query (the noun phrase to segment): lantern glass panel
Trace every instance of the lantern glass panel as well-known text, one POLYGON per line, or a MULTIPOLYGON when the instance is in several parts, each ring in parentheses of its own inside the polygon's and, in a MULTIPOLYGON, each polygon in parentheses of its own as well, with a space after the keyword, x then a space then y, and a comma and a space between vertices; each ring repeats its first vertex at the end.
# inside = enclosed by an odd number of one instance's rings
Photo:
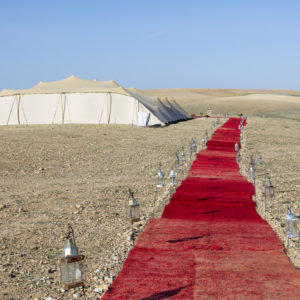
POLYGON ((267 197, 271 197, 271 198, 275 196, 275 191, 274 187, 271 182, 270 178, 268 177, 265 189, 266 195, 267 197))
POLYGON ((298 236, 298 230, 296 217, 294 215, 289 209, 288 212, 285 217, 285 231, 287 238, 297 238, 298 236))
POLYGON ((71 256, 64 258, 61 259, 60 267, 61 271, 61 280, 67 290, 68 289, 83 286, 82 265, 82 256, 78 255, 80 256, 71 256))
POLYGON ((241 157, 240 153, 238 150, 236 157, 236 162, 239 163, 240 163, 242 158, 241 157))
POLYGON ((176 183, 176 175, 174 170, 171 170, 170 175, 170 185, 175 185, 176 183))
POLYGON ((250 167, 250 171, 249 169, 250 173, 250 179, 253 180, 255 179, 255 171, 253 167, 251 165, 250 167))
POLYGON ((68 285, 72 285, 83 282, 82 273, 82 265, 81 261, 76 261, 68 263, 67 259, 62 259, 61 262, 61 280, 64 284, 68 285))
POLYGON ((140 204, 137 204, 133 205, 129 205, 129 207, 127 209, 127 214, 126 212, 127 218, 131 219, 132 224, 134 222, 138 222, 140 220, 139 205, 140 204))
POLYGON ((257 163, 258 165, 262 165, 262 158, 260 154, 261 153, 258 153, 257 158, 257 163))
POLYGON ((184 163, 186 162, 186 158, 184 150, 182 148, 181 155, 181 162, 184 163))
POLYGON ((192 146, 192 151, 196 153, 197 153, 197 145, 196 141, 193 141, 192 146))
POLYGON ((164 175, 160 169, 159 169, 157 177, 157 185, 155 185, 159 188, 164 187, 164 175))
POLYGON ((235 150, 236 152, 239 151, 239 146, 237 142, 235 144, 235 150))

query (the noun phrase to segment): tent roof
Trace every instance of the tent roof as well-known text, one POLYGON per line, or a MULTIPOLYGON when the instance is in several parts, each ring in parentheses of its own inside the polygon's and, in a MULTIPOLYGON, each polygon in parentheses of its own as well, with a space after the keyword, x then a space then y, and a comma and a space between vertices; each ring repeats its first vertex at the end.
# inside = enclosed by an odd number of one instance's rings
POLYGON ((28 89, 18 90, 12 90, 4 89, 0 92, 0 96, 11 96, 19 94, 23 95, 36 94, 45 94, 68 93, 85 93, 92 92, 90 93, 97 92, 118 92, 115 90, 121 87, 113 80, 107 81, 89 80, 81 79, 73 75, 63 80, 48 82, 40 82, 32 88, 28 89))

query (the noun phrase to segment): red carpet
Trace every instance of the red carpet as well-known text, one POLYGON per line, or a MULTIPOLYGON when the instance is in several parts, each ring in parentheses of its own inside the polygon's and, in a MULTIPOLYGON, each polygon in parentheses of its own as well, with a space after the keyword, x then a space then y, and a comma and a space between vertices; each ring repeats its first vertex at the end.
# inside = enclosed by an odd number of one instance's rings
POLYGON ((272 300, 283 299, 300 299, 300 273, 295 269, 285 253, 281 242, 268 224, 256 213, 255 204, 252 200, 254 189, 253 185, 240 175, 238 166, 235 160, 236 153, 234 149, 235 142, 239 140, 240 131, 237 129, 241 118, 231 118, 214 133, 211 140, 207 144, 207 149, 200 152, 193 163, 187 177, 177 189, 164 211, 161 219, 153 219, 149 221, 144 232, 139 235, 134 249, 130 251, 122 270, 102 299, 138 299, 142 300, 169 299, 266 299, 272 300))

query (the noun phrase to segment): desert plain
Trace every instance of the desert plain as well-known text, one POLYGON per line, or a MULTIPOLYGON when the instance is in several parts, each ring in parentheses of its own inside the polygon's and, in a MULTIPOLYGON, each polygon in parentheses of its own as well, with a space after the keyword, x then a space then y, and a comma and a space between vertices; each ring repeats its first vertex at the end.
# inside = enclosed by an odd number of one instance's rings
MULTIPOLYGON (((210 133, 212 118, 204 117, 159 128, 141 128, 125 125, 76 125, 6 126, 0 127, 0 271, 0 299, 81 299, 82 289, 65 291, 61 285, 58 262, 66 242, 65 234, 69 223, 73 227, 79 251, 85 255, 84 272, 87 299, 100 299, 103 294, 120 270, 129 250, 133 247, 135 238, 143 229, 149 218, 159 218, 175 187, 169 185, 168 177, 175 160, 175 152, 180 152, 183 146, 187 156, 187 162, 177 172, 179 183, 187 174, 190 161, 187 151, 188 144, 192 138, 196 138, 199 144, 206 130, 210 133), (129 188, 133 190, 141 208, 141 221, 134 224, 134 234, 125 213, 129 188), (166 188, 155 189, 159 161, 165 174, 166 188)), ((211 108, 214 116, 228 112, 234 117, 241 113, 247 116, 247 125, 244 130, 245 145, 242 151, 241 173, 249 179, 249 161, 251 154, 255 159, 259 150, 264 163, 256 168, 256 200, 258 213, 269 222, 284 244, 288 245, 284 233, 284 217, 288 204, 298 219, 300 215, 299 193, 300 189, 300 92, 275 90, 221 90, 199 89, 170 89, 166 90, 148 90, 143 92, 155 96, 173 98, 186 110, 197 115, 206 115, 207 109, 211 108), (269 174, 276 189, 275 197, 264 202, 265 173, 269 174)), ((289 241, 287 253, 296 267, 300 267, 300 244, 296 239, 289 241)))

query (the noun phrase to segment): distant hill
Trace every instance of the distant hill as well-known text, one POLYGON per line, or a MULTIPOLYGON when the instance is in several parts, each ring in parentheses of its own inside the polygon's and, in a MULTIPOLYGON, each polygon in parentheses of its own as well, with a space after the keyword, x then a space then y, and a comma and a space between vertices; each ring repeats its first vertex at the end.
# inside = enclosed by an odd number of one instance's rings
POLYGON ((200 114, 201 113, 206 114, 208 108, 212 109, 213 113, 222 113, 229 112, 234 115, 241 113, 251 116, 279 117, 282 118, 300 119, 300 91, 280 90, 259 90, 237 89, 168 89, 146 90, 142 90, 143 93, 162 98, 173 98, 186 110, 190 113, 200 114))

